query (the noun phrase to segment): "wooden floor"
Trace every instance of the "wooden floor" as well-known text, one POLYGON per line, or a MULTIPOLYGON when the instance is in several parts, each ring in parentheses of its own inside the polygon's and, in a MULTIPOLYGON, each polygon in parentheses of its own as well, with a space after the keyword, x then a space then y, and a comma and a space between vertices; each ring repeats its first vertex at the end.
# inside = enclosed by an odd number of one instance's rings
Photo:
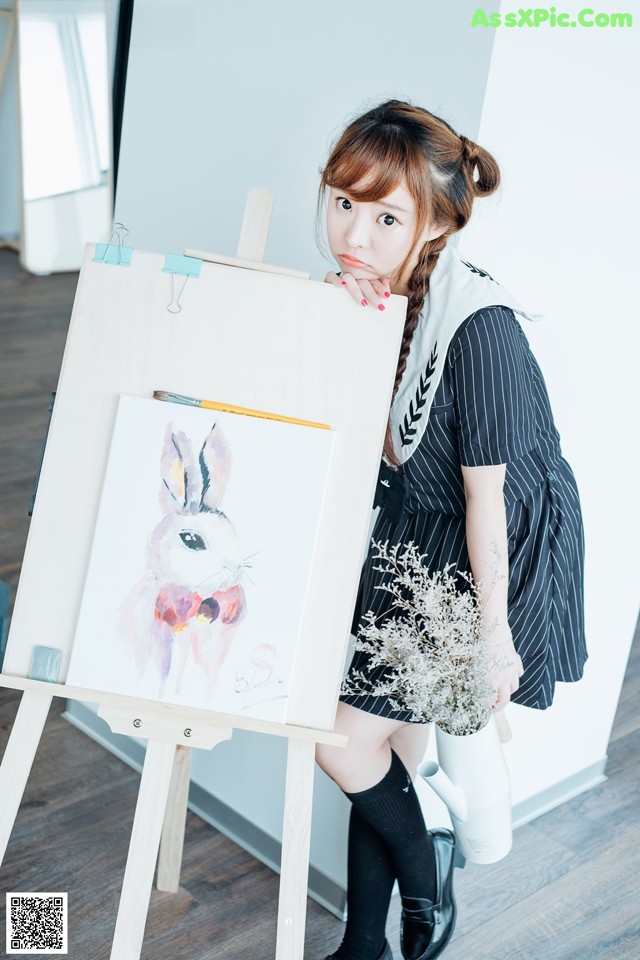
MULTIPOLYGON (((636 639, 610 744, 607 782, 516 831, 513 851, 506 860, 491 867, 470 866, 455 875, 460 921, 445 956, 451 960, 640 960, 640 871, 637 862, 640 827, 640 709, 640 643, 636 639)), ((55 700, 0 875, 0 908, 4 911, 5 891, 67 891, 69 896, 70 960, 108 960, 139 780, 136 774, 61 718, 64 703, 55 700)), ((0 250, 0 488, 3 492, 0 525, 0 577, 16 587, 28 526, 27 510, 37 469, 51 391, 55 389, 75 287, 75 275, 34 278, 21 272, 14 254, 0 250)), ((272 872, 192 814, 188 816, 182 887, 177 895, 153 893, 142 957, 146 960, 266 960, 274 956, 278 879, 272 872)), ((321 960, 341 939, 342 924, 310 900, 305 958, 321 960)), ((0 749, 4 748, 19 701, 13 691, 0 690, 0 749)), ((396 960, 400 959, 397 900, 392 904, 388 932, 396 960)), ((5 933, 0 921, 0 944, 5 933)))

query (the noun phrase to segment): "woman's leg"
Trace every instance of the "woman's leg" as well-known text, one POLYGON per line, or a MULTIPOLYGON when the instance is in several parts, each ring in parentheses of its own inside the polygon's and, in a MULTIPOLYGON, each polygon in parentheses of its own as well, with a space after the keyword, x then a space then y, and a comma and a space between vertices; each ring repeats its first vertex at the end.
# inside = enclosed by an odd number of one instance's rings
POLYGON ((390 748, 399 756, 411 777, 415 781, 418 766, 424 758, 429 738, 429 726, 415 723, 405 723, 389 737, 390 748))
POLYGON ((347 747, 335 747, 318 743, 316 754, 317 763, 338 785, 346 793, 363 791, 378 783, 388 771, 391 760, 390 738, 407 726, 400 721, 368 713, 340 701, 333 732, 348 736, 347 747))
POLYGON ((386 939, 386 923, 390 900, 396 876, 394 866, 384 841, 377 832, 359 813, 356 807, 352 805, 349 824, 347 886, 347 921, 342 942, 338 950, 331 956, 339 960, 377 960, 383 951, 386 939))
MULTIPOLYGON (((347 921, 342 944, 332 956, 339 960, 377 960, 384 948, 386 922, 391 894, 396 877, 394 866, 385 842, 376 830, 361 816, 356 807, 352 806, 349 824, 347 894, 347 921)), ((390 751, 385 745, 392 734, 401 728, 401 723, 384 721, 369 723, 361 711, 340 702, 334 731, 350 737, 346 748, 330 748, 318 744, 317 757, 319 765, 341 786, 354 788, 371 786, 386 773, 390 760, 390 751)))
POLYGON ((345 749, 318 744, 317 759, 322 769, 337 782, 358 812, 383 839, 391 857, 402 895, 412 897, 432 899, 435 895, 435 864, 432 841, 427 831, 412 780, 399 755, 392 748, 392 743, 399 748, 413 770, 426 746, 425 728, 415 727, 418 733, 413 733, 408 724, 362 711, 348 704, 339 703, 334 731, 348 735, 348 744, 345 749))
POLYGON ((432 846, 407 768, 414 777, 416 766, 425 752, 429 728, 370 715, 341 703, 334 731, 348 734, 350 744, 345 748, 318 747, 318 762, 352 800, 349 836, 348 896, 348 919, 344 938, 340 948, 333 956, 341 960, 377 960, 384 948, 386 919, 394 879, 398 876, 402 890, 414 890, 413 896, 433 896, 435 872, 432 846), (415 863, 412 871, 408 867, 409 862, 415 863))

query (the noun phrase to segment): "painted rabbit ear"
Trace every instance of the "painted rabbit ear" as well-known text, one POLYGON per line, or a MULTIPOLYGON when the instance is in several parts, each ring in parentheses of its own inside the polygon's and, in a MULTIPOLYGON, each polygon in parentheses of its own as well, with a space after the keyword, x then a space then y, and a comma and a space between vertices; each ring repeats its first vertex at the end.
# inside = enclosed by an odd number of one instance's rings
POLYGON ((199 455, 200 467, 202 475, 202 482, 201 510, 214 511, 218 509, 224 493, 232 462, 231 453, 220 424, 214 424, 205 441, 199 455))
POLYGON ((161 473, 162 481, 160 497, 161 505, 165 513, 180 512, 188 512, 191 505, 198 502, 200 483, 200 473, 195 462, 191 441, 182 431, 176 432, 170 422, 167 427, 161 461, 161 473))

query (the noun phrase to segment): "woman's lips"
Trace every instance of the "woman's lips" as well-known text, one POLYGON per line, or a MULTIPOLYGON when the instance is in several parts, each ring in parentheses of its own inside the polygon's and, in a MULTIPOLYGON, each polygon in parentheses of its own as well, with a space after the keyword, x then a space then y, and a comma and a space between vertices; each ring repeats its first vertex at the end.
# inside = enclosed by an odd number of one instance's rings
POLYGON ((369 265, 357 259, 346 254, 342 254, 344 255, 339 255, 339 259, 346 265, 344 266, 358 267, 370 269, 369 265))

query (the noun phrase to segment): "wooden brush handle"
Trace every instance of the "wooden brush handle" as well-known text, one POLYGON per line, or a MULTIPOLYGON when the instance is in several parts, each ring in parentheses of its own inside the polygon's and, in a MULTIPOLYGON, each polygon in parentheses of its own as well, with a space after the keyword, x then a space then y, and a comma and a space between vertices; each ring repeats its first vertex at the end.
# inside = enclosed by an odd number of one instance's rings
POLYGON ((501 742, 506 743, 510 742, 512 738, 512 731, 505 715, 504 710, 500 710, 494 714, 496 724, 501 742))

